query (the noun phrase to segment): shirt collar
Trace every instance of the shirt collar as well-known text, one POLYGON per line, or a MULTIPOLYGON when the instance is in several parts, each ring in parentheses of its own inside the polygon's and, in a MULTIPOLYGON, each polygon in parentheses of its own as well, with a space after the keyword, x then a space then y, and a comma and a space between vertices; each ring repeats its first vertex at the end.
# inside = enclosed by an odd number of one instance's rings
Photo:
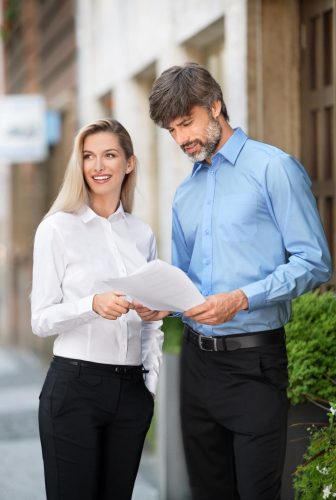
MULTIPOLYGON (((248 138, 242 129, 238 127, 238 128, 234 129, 234 133, 230 137, 216 154, 215 156, 218 154, 225 158, 227 160, 233 165, 235 164, 240 152, 248 138)), ((203 162, 196 162, 193 167, 192 176, 206 163, 203 162)))
MULTIPOLYGON (((79 215, 85 224, 89 222, 93 219, 100 216, 93 211, 88 205, 84 205, 79 214, 79 215)), ((110 222, 113 222, 120 219, 120 218, 124 218, 125 220, 126 216, 123 207, 121 200, 119 206, 116 211, 107 218, 110 222)))

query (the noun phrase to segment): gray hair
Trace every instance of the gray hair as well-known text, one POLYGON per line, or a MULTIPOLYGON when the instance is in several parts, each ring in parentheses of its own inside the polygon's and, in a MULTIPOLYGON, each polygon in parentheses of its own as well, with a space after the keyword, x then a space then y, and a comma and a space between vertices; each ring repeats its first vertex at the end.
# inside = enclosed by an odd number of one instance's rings
POLYGON ((187 63, 183 66, 173 66, 164 71, 156 80, 153 85, 151 93, 149 97, 150 113, 151 118, 159 127, 168 128, 170 123, 178 117, 188 115, 193 107, 197 105, 205 108, 210 112, 212 104, 216 101, 221 101, 221 112, 227 122, 229 119, 221 88, 215 79, 211 75, 208 70, 196 63, 187 63))

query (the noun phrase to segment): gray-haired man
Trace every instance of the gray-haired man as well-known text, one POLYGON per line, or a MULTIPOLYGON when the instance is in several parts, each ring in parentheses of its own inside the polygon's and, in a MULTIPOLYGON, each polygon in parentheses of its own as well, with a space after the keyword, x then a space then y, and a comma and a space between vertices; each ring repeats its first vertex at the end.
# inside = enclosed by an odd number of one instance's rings
MULTIPOLYGON (((206 298, 205 303, 184 313, 185 332, 181 358, 181 408, 183 439, 194 500, 279 500, 286 441, 287 415, 287 358, 283 325, 289 320, 291 299, 329 280, 331 263, 329 253, 307 174, 298 161, 277 148, 249 139, 240 128, 232 130, 220 87, 207 70, 192 62, 182 67, 175 66, 164 71, 154 84, 150 97, 150 115, 156 124, 168 130, 175 141, 194 163, 192 173, 177 189, 173 205, 173 263, 187 274, 206 298)), ((143 319, 158 319, 167 314, 137 307, 143 319)))

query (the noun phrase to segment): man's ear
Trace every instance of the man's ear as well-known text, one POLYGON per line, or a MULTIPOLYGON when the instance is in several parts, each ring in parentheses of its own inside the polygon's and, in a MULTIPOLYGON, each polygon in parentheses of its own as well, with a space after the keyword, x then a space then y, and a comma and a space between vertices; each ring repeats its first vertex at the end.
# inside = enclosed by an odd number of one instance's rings
POLYGON ((222 108, 221 101, 219 100, 215 101, 214 101, 211 106, 211 112, 214 119, 218 118, 221 113, 221 106, 222 108))
POLYGON ((127 161, 127 164, 126 173, 129 173, 133 171, 136 165, 136 158, 133 154, 127 161))

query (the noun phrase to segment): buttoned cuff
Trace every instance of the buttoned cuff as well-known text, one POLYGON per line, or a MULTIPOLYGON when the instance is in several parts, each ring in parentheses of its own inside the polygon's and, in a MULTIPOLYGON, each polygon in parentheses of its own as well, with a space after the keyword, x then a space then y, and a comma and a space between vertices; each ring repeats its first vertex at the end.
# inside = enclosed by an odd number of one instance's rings
POLYGON ((93 309, 93 299, 96 294, 91 294, 91 295, 81 298, 78 302, 78 312, 80 316, 84 315, 88 319, 95 317, 99 317, 99 316, 93 309))
POLYGON ((256 283, 252 283, 239 288, 246 296, 248 300, 249 306, 247 312, 251 312, 258 309, 263 308, 266 304, 266 293, 261 283, 257 281, 256 283))

